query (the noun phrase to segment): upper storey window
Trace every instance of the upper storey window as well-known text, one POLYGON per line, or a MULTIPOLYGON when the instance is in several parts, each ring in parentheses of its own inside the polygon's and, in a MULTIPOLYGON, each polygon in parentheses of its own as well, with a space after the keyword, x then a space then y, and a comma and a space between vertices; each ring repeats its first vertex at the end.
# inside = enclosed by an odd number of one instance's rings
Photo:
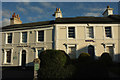
POLYGON ((105 37, 112 38, 112 34, 111 27, 105 27, 105 37))
POLYGON ((8 33, 7 36, 7 43, 12 43, 12 33, 8 33))
POLYGON ((38 41, 44 41, 44 30, 40 31, 38 31, 38 41))
POLYGON ((87 38, 94 38, 94 34, 93 27, 88 27, 86 28, 87 32, 86 30, 87 34, 87 38))
POLYGON ((22 42, 25 43, 27 42, 27 32, 22 32, 22 42))
POLYGON ((75 38, 75 27, 68 27, 68 38, 75 38))

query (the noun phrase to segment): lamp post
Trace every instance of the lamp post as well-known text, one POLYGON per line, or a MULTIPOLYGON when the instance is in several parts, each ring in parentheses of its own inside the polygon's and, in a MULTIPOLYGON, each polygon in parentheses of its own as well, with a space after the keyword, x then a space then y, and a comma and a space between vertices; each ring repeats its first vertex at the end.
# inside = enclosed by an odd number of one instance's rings
POLYGON ((34 59, 33 63, 34 61, 34 79, 32 80, 37 80, 38 79, 37 75, 38 75, 37 71, 39 70, 40 66, 40 60, 41 59, 38 58, 34 59))

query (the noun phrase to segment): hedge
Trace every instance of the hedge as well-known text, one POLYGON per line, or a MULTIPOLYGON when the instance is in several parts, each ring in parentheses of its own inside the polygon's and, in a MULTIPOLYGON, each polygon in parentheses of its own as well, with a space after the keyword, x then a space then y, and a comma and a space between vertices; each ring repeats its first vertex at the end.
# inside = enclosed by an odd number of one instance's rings
POLYGON ((68 65, 70 59, 68 55, 66 55, 66 53, 64 51, 60 50, 46 50, 42 52, 41 52, 39 56, 39 57, 41 61, 40 66, 40 70, 37 72, 39 73, 38 76, 39 78, 44 79, 63 79, 71 77, 74 69, 74 67, 75 66, 71 65, 72 66, 68 65))

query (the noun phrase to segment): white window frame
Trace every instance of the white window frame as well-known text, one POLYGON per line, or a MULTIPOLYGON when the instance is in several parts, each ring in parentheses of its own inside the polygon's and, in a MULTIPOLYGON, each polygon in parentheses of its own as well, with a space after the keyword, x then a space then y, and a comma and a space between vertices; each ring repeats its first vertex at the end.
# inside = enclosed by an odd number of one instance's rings
POLYGON ((10 48, 6 49, 4 49, 4 57, 3 64, 9 64, 13 64, 13 47, 12 49, 10 48), (9 63, 7 61, 7 51, 10 50, 11 50, 11 62, 9 63))
POLYGON ((46 31, 44 30, 37 30, 36 33, 36 42, 39 42, 37 43, 41 42, 45 42, 45 36, 46 38, 45 34, 46 36, 46 31), (44 41, 38 41, 38 31, 44 31, 44 41))
POLYGON ((104 26, 104 39, 114 39, 113 38, 113 27, 111 26, 104 26), (111 27, 111 35, 112 37, 110 38, 111 37, 106 37, 105 27, 111 27))
POLYGON ((85 29, 85 33, 86 39, 95 39, 95 27, 93 26, 86 26, 85 29), (88 27, 92 27, 93 29, 93 38, 87 36, 87 29, 88 27))
POLYGON ((76 26, 67 26, 67 39, 76 39, 77 37, 76 32, 77 34, 77 31, 76 26), (68 35, 69 31, 68 33, 69 28, 68 30, 69 27, 74 27, 75 29, 75 38, 69 38, 69 33, 68 35))
POLYGON ((38 47, 37 46, 36 51, 35 58, 38 58, 38 50, 41 50, 38 48, 41 48, 42 52, 44 49, 45 51, 44 47, 38 47), (43 49, 43 50, 42 50, 42 49, 43 49))
POLYGON ((77 54, 77 45, 75 44, 67 44, 67 50, 66 51, 68 55, 69 53, 69 47, 75 47, 76 49, 76 54, 75 52, 76 56, 76 59, 78 55, 77 54))
POLYGON ((14 40, 13 37, 14 39, 14 33, 13 32, 9 32, 12 33, 12 43, 8 43, 8 34, 10 33, 6 33, 5 36, 5 43, 8 44, 13 44, 14 40))
MULTIPOLYGON (((114 59, 115 51, 115 46, 114 47, 113 44, 105 44, 105 52, 107 52, 106 48, 111 46, 112 47, 113 47, 113 54, 112 58, 114 59)), ((114 45, 115 45, 115 44, 114 44, 114 45)))
POLYGON ((29 43, 29 31, 23 31, 21 32, 20 33, 20 43, 29 43), (22 42, 22 34, 23 32, 27 32, 27 42, 22 42))

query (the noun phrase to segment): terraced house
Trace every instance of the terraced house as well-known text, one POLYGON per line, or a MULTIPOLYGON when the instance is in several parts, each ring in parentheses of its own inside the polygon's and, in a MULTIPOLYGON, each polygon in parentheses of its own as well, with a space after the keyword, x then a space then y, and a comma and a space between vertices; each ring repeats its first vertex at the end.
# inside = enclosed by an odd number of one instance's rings
POLYGON ((22 66, 26 65, 27 66, 31 66, 34 59, 39 57, 38 56, 42 50, 50 49, 63 50, 71 57, 69 58, 78 58, 79 55, 84 52, 90 54, 94 59, 98 59, 98 58, 103 52, 107 52, 110 54, 114 61, 120 62, 120 49, 119 45, 120 41, 119 33, 120 27, 120 15, 114 15, 113 13, 113 9, 108 6, 107 7, 104 13, 103 12, 103 17, 69 17, 63 18, 62 15, 60 8, 57 8, 54 14, 55 18, 55 20, 40 22, 28 23, 22 24, 22 21, 21 21, 19 16, 14 13, 10 19, 10 25, 2 27, 2 65, 5 66, 22 66))

